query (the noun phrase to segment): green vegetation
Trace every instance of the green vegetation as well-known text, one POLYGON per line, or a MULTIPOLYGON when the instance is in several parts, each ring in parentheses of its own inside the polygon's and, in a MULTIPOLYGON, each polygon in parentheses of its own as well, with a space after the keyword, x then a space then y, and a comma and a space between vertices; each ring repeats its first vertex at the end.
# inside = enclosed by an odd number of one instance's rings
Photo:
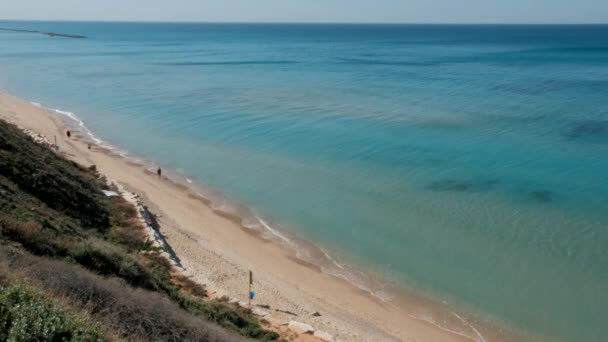
POLYGON ((174 274, 168 261, 147 241, 134 207, 120 197, 106 198, 100 190, 108 188, 93 168, 88 169, 58 156, 45 146, 39 145, 12 125, 0 121, 0 246, 0 270, 0 274, 59 297, 70 308, 87 311, 95 322, 100 323, 103 332, 118 333, 120 339, 137 340, 218 340, 239 340, 238 335, 268 341, 278 339, 277 334, 263 329, 251 314, 238 307, 215 301, 203 300, 205 289, 187 278, 174 274), (65 278, 65 274, 71 274, 71 278, 65 278), (138 324, 141 329, 131 328, 138 324))
POLYGON ((92 323, 86 316, 82 315, 67 314, 63 311, 57 308, 57 305, 32 289, 20 283, 12 283, 4 282, 0 287, 0 341, 7 341, 101 341, 105 340, 96 324, 92 323))

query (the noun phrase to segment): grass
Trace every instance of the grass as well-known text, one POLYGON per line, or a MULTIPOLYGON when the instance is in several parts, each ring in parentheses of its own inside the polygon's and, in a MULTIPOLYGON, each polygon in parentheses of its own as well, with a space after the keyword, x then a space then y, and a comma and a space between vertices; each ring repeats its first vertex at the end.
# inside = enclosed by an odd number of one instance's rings
MULTIPOLYGON (((87 169, 62 158, 43 146, 37 144, 11 124, 0 121, 0 244, 12 248, 12 253, 31 263, 26 268, 21 261, 20 268, 13 265, 12 274, 21 269, 39 287, 65 299, 68 306, 89 311, 92 317, 100 322, 105 331, 121 331, 120 320, 134 320, 147 329, 158 332, 153 335, 145 335, 141 330, 128 336, 130 340, 179 340, 187 330, 197 331, 198 336, 205 336, 201 330, 193 330, 189 325, 194 318, 198 325, 215 332, 221 326, 226 334, 215 333, 208 336, 220 336, 215 340, 232 339, 234 333, 250 338, 268 341, 277 339, 278 335, 261 327, 253 315, 243 309, 224 303, 204 300, 205 288, 187 278, 174 273, 170 264, 146 238, 146 234, 137 217, 136 209, 120 197, 106 198, 100 190, 108 188, 94 169, 87 169), (151 306, 165 308, 163 313, 174 319, 169 327, 163 325, 162 317, 151 314, 151 306), (63 274, 70 274, 80 281, 80 289, 74 287, 63 274), (85 304, 77 293, 89 298, 85 304), (122 306, 121 302, 130 303, 128 307, 122 306), (47 272, 38 264, 50 268, 47 272), (39 278, 52 273, 53 277, 39 278), (175 328, 175 336, 168 331, 175 328), (81 292, 88 288, 89 294, 81 292), (49 279, 64 279, 54 282, 49 279)), ((0 260, 9 258, 5 252, 0 260)))

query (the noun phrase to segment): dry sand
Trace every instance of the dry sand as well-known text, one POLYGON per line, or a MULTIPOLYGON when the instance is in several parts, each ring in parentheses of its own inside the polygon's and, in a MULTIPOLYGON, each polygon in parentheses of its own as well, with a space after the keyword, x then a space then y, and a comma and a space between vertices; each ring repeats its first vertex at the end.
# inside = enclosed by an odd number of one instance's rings
POLYGON ((403 298, 396 302, 384 303, 342 280, 323 273, 317 268, 297 260, 291 251, 248 232, 235 221, 218 214, 184 187, 180 187, 147 171, 143 168, 96 146, 88 151, 86 142, 73 135, 71 139, 66 138, 64 122, 55 114, 10 95, 0 94, 0 118, 49 137, 52 142, 55 135, 64 155, 86 166, 96 165, 97 169, 143 197, 144 201, 159 218, 162 233, 175 252, 186 274, 196 281, 204 284, 217 296, 224 295, 246 301, 248 269, 255 273, 256 304, 269 305, 271 314, 266 320, 283 323, 293 320, 306 323, 330 334, 338 341, 486 341, 505 340, 504 336, 492 329, 469 326, 448 311, 436 314, 452 321, 446 329, 413 314, 425 303, 418 300, 403 298), (292 312, 298 316, 277 312, 276 309, 292 312), (317 311, 321 316, 312 316, 317 311))

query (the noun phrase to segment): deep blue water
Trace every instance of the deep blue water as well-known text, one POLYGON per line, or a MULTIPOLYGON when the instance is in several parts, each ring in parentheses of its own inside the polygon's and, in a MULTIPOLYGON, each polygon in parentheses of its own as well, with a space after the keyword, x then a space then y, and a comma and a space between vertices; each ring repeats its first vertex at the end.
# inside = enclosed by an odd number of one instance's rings
POLYGON ((86 35, 88 39, 53 38, 37 34, 0 32, 0 89, 50 107, 76 113, 95 134, 119 148, 174 169, 245 204, 285 232, 314 241, 341 262, 357 266, 402 286, 431 294, 483 317, 562 341, 604 341, 608 336, 608 147, 608 26, 302 25, 78 23, 74 22, 0 22, 0 26, 86 35))

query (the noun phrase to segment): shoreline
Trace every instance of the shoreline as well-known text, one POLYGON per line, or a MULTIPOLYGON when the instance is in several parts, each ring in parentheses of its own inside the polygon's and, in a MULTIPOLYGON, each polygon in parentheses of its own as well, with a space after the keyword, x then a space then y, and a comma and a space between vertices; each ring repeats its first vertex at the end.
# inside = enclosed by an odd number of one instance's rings
POLYGON ((294 261, 341 279, 385 303, 389 302, 393 296, 390 292, 384 293, 385 288, 391 288, 388 284, 349 264, 341 264, 324 249, 313 242, 302 238, 291 232, 273 226, 283 227, 270 218, 264 217, 246 205, 228 197, 218 190, 205 186, 198 181, 194 182, 179 170, 176 170, 146 158, 121 149, 96 136, 74 113, 57 109, 46 107, 36 102, 29 102, 33 105, 58 116, 66 127, 72 129, 72 136, 76 138, 100 147, 99 151, 114 157, 121 158, 130 165, 141 168, 148 176, 156 176, 156 167, 162 166, 163 172, 163 179, 171 183, 179 189, 187 192, 189 197, 200 201, 220 216, 232 221, 247 233, 260 239, 264 242, 277 243, 294 253, 292 257, 294 261))
MULTIPOLYGON (((214 207, 214 202, 185 184, 170 178, 159 179, 146 166, 142 160, 138 163, 128 158, 117 149, 113 149, 97 138, 71 113, 48 109, 0 92, 0 118, 49 137, 55 135, 63 153, 69 158, 86 166, 95 164, 99 171, 112 177, 131 191, 138 193, 159 217, 163 234, 181 261, 187 275, 197 282, 205 284, 219 297, 224 295, 241 300, 246 298, 246 271, 252 269, 256 278, 256 302, 286 311, 297 313, 297 319, 328 332, 339 341, 413 340, 418 341, 506 341, 517 340, 512 334, 484 323, 474 326, 447 306, 419 296, 401 295, 386 302, 345 279, 323 271, 322 267, 298 257, 296 250, 264 238, 263 233, 248 226, 243 217, 214 207), (79 122, 78 126, 99 146, 88 152, 86 135, 65 139, 66 122, 57 113, 79 122), (319 311, 323 316, 312 316, 319 311), (424 311, 417 317, 415 311, 424 311)), ((264 219, 256 216, 262 227, 284 242, 291 241, 282 232, 274 231, 264 219)), ((316 247, 319 252, 339 266, 323 249, 316 247)), ((193 182, 184 176, 187 183, 193 182)))

